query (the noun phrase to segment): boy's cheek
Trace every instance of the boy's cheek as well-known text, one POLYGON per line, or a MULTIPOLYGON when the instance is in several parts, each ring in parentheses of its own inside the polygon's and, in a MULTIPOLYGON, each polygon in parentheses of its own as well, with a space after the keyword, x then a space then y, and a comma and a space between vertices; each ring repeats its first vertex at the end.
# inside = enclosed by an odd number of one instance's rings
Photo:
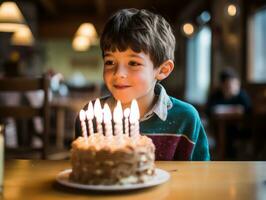
POLYGON ((110 79, 110 73, 109 73, 105 71, 103 73, 103 78, 106 85, 107 83, 110 79))

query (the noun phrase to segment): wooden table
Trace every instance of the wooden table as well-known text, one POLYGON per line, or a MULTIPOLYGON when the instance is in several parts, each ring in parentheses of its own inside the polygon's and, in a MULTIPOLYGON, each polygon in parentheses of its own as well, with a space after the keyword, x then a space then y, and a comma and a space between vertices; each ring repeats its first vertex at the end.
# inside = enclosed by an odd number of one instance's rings
POLYGON ((243 200, 266 199, 266 162, 156 162, 157 167, 168 171, 171 175, 171 179, 162 185, 151 188, 128 192, 112 193, 96 193, 65 188, 60 186, 55 183, 55 177, 60 171, 70 167, 69 161, 52 161, 30 160, 10 160, 6 162, 5 169, 4 192, 4 199, 16 200, 19 199, 28 199, 26 200, 36 199, 40 200, 47 199, 51 200, 60 199, 66 200, 92 199, 103 199, 150 200, 173 200, 207 199, 224 200, 239 199, 243 200))

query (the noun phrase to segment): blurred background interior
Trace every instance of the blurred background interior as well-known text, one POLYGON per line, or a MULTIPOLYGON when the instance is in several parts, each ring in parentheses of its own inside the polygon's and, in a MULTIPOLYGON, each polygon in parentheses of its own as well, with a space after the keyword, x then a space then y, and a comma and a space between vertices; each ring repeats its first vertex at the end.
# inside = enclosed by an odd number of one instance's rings
POLYGON ((162 83, 170 95, 189 102, 195 106, 199 112, 209 138, 212 160, 266 160, 266 78, 266 0, 138 0, 21 0, 19 1, 0 1, 0 117, 5 131, 6 158, 33 158, 66 159, 68 155, 70 143, 74 136, 74 120, 78 112, 86 102, 97 97, 108 94, 102 79, 102 69, 103 65, 99 45, 99 40, 104 24, 110 15, 119 9, 132 7, 148 9, 165 17, 171 24, 176 37, 175 69, 169 78, 162 83), (26 106, 35 108, 43 106, 41 112, 32 116, 30 110, 24 110, 26 106), (29 82, 29 78, 42 77, 39 84, 35 82, 29 82), (20 116, 11 117, 14 112, 21 113, 20 116), (22 78, 21 82, 16 80, 11 83, 14 78, 22 78), (18 111, 13 110, 14 105, 20 107, 18 111), (16 89, 10 88, 13 83, 16 89), (21 93, 15 92, 20 88, 21 93))

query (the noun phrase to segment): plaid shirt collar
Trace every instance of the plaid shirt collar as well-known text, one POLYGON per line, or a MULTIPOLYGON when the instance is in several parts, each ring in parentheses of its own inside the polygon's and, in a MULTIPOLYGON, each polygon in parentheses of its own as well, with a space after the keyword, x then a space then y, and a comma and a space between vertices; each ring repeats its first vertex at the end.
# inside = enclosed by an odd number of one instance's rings
POLYGON ((144 121, 148 119, 154 115, 154 112, 161 120, 165 121, 167 117, 168 111, 168 110, 172 108, 172 106, 173 106, 169 96, 167 95, 166 91, 162 85, 158 83, 155 87, 155 95, 157 99, 156 103, 154 105, 151 110, 146 113, 140 120, 140 121, 144 121))

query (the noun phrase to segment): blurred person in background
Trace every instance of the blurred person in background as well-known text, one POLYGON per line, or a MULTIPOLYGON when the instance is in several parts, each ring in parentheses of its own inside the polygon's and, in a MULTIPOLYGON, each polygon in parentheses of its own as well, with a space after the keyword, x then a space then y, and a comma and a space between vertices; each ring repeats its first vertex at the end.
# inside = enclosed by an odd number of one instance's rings
POLYGON ((237 74, 234 70, 230 68, 226 68, 220 72, 219 77, 220 84, 218 87, 210 96, 207 103, 207 113, 210 114, 213 112, 217 111, 218 112, 228 108, 228 111, 237 112, 242 112, 247 114, 250 113, 251 109, 251 102, 249 97, 247 93, 242 89, 241 88, 241 84, 237 74))
MULTIPOLYGON (((246 92, 241 88, 241 84, 238 76, 236 72, 231 68, 225 68, 220 72, 219 77, 219 85, 209 96, 206 107, 206 111, 209 118, 210 118, 214 115, 223 115, 223 114, 227 115, 242 114, 245 116, 251 113, 251 102, 250 98, 246 92)), ((226 148, 227 152, 226 153, 228 157, 234 159, 236 155, 236 150, 234 146, 234 141, 239 138, 247 137, 247 131, 242 127, 235 123, 227 124, 226 129, 226 148)))

